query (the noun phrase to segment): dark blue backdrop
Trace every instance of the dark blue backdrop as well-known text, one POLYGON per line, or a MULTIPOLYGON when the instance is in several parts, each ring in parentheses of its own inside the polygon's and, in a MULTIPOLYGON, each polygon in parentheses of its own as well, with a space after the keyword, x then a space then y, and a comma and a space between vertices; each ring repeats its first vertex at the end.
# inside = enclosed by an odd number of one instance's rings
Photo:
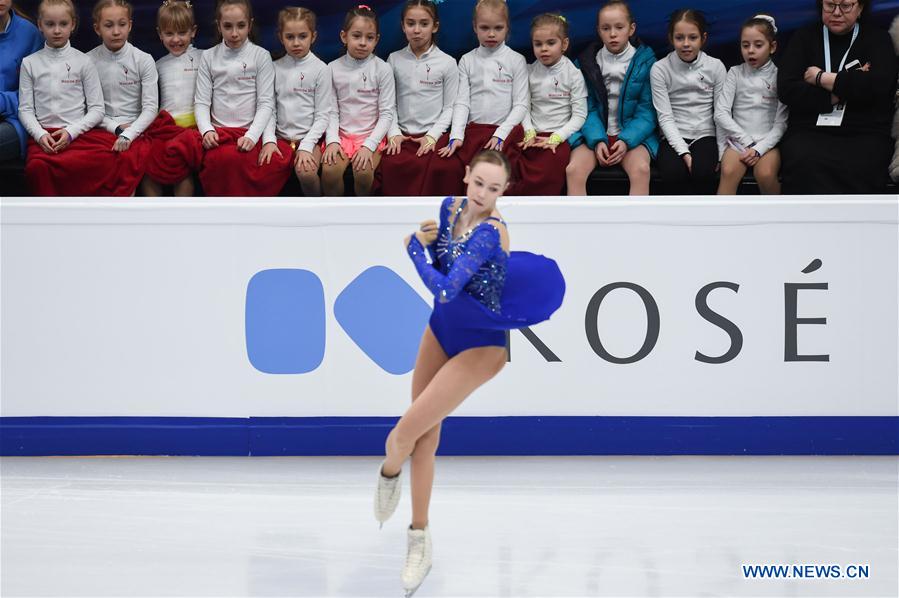
MULTIPOLYGON (((705 11, 712 23, 708 52, 723 60, 729 66, 740 62, 738 43, 739 26, 747 18, 759 12, 767 12, 777 18, 781 45, 787 43, 790 33, 798 27, 817 18, 815 0, 729 0, 696 0, 686 3, 680 0, 633 0, 630 4, 637 20, 639 36, 653 47, 659 57, 669 50, 666 38, 667 17, 672 11, 682 6, 690 6, 705 11)), ((512 23, 511 46, 524 54, 530 63, 534 60, 530 47, 529 32, 530 21, 538 13, 560 10, 571 23, 572 46, 570 57, 595 38, 596 9, 602 3, 595 0, 546 1, 530 0, 509 0, 512 23)), ((275 52, 282 50, 274 34, 277 13, 284 5, 301 5, 312 9, 319 17, 319 40, 313 50, 327 62, 341 53, 338 33, 345 11, 354 4, 343 0, 338 2, 319 0, 303 2, 257 0, 253 3, 259 32, 258 43, 275 52)), ((446 0, 440 4, 442 27, 439 43, 442 49, 458 58, 477 44, 470 22, 474 0, 446 0)), ((383 58, 406 43, 398 24, 403 1, 366 0, 381 16, 382 39, 376 52, 383 58)), ((136 0, 132 43, 158 58, 165 53, 155 33, 155 14, 160 2, 144 2, 136 0)), ((199 0, 194 2, 199 28, 197 47, 204 48, 211 46, 214 0, 199 0)), ((90 23, 91 4, 82 1, 79 5, 82 22, 73 44, 85 52, 99 43, 90 23)), ((870 15, 872 22, 885 29, 899 10, 899 0, 875 0, 870 15)), ((38 0, 17 3, 32 16, 35 12, 38 0)))

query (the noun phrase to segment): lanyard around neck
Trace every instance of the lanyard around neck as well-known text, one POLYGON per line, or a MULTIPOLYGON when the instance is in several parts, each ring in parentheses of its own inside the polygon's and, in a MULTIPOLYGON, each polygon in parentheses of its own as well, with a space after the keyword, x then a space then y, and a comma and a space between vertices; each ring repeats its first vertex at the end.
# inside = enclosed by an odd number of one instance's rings
MULTIPOLYGON (((829 41, 829 31, 825 24, 823 27, 824 43, 825 67, 825 72, 831 72, 831 59, 829 41)), ((837 72, 841 71, 843 69, 849 53, 859 33, 859 25, 857 22, 854 26, 850 43, 839 65, 837 72)))

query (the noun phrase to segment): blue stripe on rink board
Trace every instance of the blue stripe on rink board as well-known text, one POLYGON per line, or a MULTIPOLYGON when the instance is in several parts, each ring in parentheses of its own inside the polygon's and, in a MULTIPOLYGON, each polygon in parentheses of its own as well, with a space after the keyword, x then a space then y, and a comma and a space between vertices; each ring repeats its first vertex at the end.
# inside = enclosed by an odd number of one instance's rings
MULTIPOLYGON (((450 455, 899 455, 899 416, 686 417, 517 416, 513 417, 449 417, 444 423, 439 454, 450 455)), ((1 417, 0 422, 0 453, 4 456, 89 455, 196 455, 201 456, 382 455, 386 436, 397 417, 260 417, 238 418, 155 417, 1 417)))

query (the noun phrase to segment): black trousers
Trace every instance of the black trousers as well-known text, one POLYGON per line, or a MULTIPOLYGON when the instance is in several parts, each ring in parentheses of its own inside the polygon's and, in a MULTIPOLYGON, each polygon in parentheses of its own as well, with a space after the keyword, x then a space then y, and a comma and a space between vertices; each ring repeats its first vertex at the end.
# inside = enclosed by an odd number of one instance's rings
POLYGON ((713 195, 717 193, 718 177, 717 167, 719 162, 717 141, 715 137, 704 137, 697 140, 685 140, 690 146, 690 152, 692 156, 692 173, 688 170, 683 158, 676 153, 667 140, 663 139, 660 144, 657 161, 662 177, 662 189, 665 194, 672 195, 713 195))

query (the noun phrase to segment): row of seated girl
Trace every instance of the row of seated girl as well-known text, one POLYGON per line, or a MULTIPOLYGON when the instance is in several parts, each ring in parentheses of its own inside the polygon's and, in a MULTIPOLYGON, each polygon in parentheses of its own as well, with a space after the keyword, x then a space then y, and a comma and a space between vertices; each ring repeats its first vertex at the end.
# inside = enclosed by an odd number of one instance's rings
POLYGON ((37 21, 46 47, 22 61, 19 116, 30 137, 25 176, 36 195, 132 195, 140 184, 145 195, 159 195, 170 185, 176 195, 192 195, 195 173, 207 195, 277 195, 295 172, 305 195, 343 196, 344 172, 351 167, 356 195, 458 195, 465 164, 482 148, 500 149, 511 160, 515 182, 507 193, 513 195, 586 195, 586 180, 595 167, 623 167, 633 195, 649 194, 650 161, 657 160, 668 193, 735 193, 742 175, 752 167, 763 193, 779 193, 777 144, 786 127, 786 108, 777 100, 774 21, 758 15, 742 26, 741 45, 745 63, 726 72, 722 62, 702 52, 709 33, 702 13, 687 8, 673 13, 668 32, 674 51, 661 60, 636 37, 636 24, 626 1, 610 0, 597 12, 598 38, 573 62, 567 58, 568 24, 562 15, 544 14, 534 19, 531 32, 535 63, 505 46, 510 16, 504 0, 477 0, 472 20, 479 45, 457 63, 434 44, 440 23, 436 4, 429 0, 407 0, 400 17, 408 45, 383 61, 373 54, 379 39, 379 23, 374 10, 363 4, 348 11, 339 35, 347 53, 327 65, 310 50, 317 37, 315 13, 301 7, 280 11, 277 33, 287 55, 273 63, 268 52, 248 39, 254 19, 249 0, 219 0, 214 18, 221 43, 204 52, 191 46, 197 28, 190 2, 166 0, 158 11, 158 34, 169 54, 157 62, 128 42, 133 12, 127 0, 99 0, 93 10, 94 28, 103 43, 85 55, 68 44, 77 19, 72 0, 41 0, 37 21))

